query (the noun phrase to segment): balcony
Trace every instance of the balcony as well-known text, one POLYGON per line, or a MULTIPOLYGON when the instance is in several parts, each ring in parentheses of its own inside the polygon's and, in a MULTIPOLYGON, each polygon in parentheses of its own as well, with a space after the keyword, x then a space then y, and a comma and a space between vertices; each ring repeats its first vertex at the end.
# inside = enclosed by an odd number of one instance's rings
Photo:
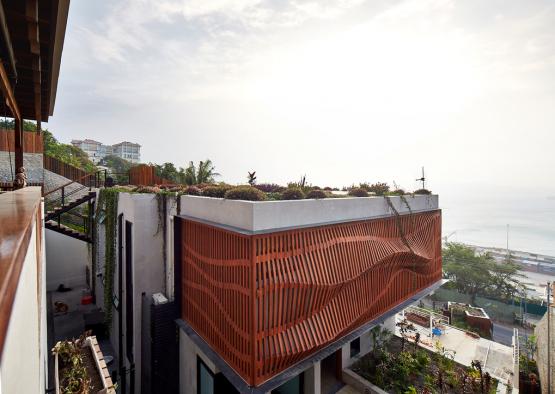
POLYGON ((0 268, 0 391, 5 393, 20 392, 44 392, 45 384, 47 352, 46 341, 46 316, 45 275, 42 216, 41 191, 40 187, 29 187, 17 191, 0 194, 0 268))
POLYGON ((378 317, 441 280, 441 218, 437 196, 347 198, 319 200, 249 202, 190 196, 183 196, 181 203, 181 217, 177 219, 176 232, 182 244, 176 247, 177 258, 181 263, 181 284, 182 318, 208 345, 223 360, 250 386, 258 386, 378 317))

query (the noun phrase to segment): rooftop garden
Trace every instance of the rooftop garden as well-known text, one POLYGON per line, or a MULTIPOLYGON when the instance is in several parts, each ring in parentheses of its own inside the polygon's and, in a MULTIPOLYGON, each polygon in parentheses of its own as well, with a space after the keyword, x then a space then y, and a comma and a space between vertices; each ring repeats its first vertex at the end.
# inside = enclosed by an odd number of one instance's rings
POLYGON ((419 346, 420 337, 419 333, 413 334, 415 329, 409 321, 398 322, 402 337, 395 336, 390 332, 378 326, 371 331, 373 350, 355 363, 350 369, 373 384, 388 392, 408 394, 417 393, 478 393, 487 394, 496 392, 498 381, 484 371, 479 361, 473 361, 471 367, 466 367, 453 361, 456 353, 440 346, 438 341, 434 353, 419 346), (409 341, 409 336, 414 338, 414 342, 409 341))
POLYGON ((361 183, 340 189, 336 187, 322 187, 310 184, 306 180, 306 176, 295 182, 289 182, 286 186, 273 183, 257 183, 256 172, 248 173, 247 184, 233 185, 223 182, 216 183, 214 178, 219 175, 209 159, 195 166, 192 162, 186 169, 181 168, 176 172, 171 170, 174 166, 168 166, 169 162, 161 166, 156 166, 156 171, 158 175, 167 179, 184 181, 169 185, 137 186, 129 185, 121 186, 115 185, 116 189, 122 192, 141 193, 161 193, 210 197, 234 200, 263 201, 317 199, 355 197, 388 196, 423 195, 431 194, 430 190, 420 189, 413 192, 408 192, 398 187, 392 188, 386 183, 361 183))

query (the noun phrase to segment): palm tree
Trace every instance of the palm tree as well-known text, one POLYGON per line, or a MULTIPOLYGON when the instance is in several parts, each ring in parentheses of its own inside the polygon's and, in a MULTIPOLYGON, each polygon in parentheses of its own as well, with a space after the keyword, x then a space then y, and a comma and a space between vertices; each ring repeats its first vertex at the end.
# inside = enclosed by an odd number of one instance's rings
POLYGON ((215 171, 215 167, 209 158, 204 161, 199 161, 198 168, 195 165, 191 160, 188 167, 185 169, 184 180, 187 185, 192 185, 204 183, 213 183, 215 177, 220 176, 220 174, 215 171))

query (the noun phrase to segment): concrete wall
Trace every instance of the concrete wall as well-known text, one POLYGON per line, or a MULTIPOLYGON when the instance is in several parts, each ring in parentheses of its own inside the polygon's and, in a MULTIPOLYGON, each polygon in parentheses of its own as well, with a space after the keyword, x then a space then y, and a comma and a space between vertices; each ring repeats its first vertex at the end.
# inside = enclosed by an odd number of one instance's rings
MULTIPOLYGON (((384 197, 350 198, 335 198, 316 200, 273 201, 255 202, 202 197, 183 195, 181 199, 181 214, 192 217, 252 232, 282 229, 293 227, 311 226, 319 224, 357 220, 387 216, 393 214, 384 197)), ((413 212, 417 212, 438 209, 438 195, 419 195, 404 197, 413 212)), ((410 211, 404 201, 398 196, 393 196, 389 199, 400 214, 406 214, 410 211)))
MULTIPOLYGON (((142 336, 143 319, 142 313, 143 298, 150 299, 153 294, 158 292, 165 293, 166 275, 166 263, 164 259, 163 229, 158 227, 161 219, 159 214, 157 196, 153 194, 140 194, 120 193, 118 203, 118 214, 123 214, 125 232, 125 221, 133 222, 132 231, 132 271, 133 291, 134 347, 133 352, 135 360, 135 386, 137 394, 141 393, 142 356, 142 342, 148 343, 148 339, 142 336)), ((112 342, 117 353, 118 334, 117 329, 117 311, 114 311, 112 342)), ((115 281, 114 290, 117 295, 118 287, 118 273, 116 268, 114 280, 115 281)), ((123 299, 119 301, 123 308, 125 322, 125 293, 123 299)), ((125 253, 125 243, 122 251, 125 253)), ((124 332, 123 340, 126 341, 124 332)), ((130 278, 124 278, 124 282, 130 278)), ((123 260, 125 264, 125 254, 123 260)))
POLYGON ((44 253, 37 261, 37 244, 36 239, 41 233, 34 228, 32 233, 15 297, 1 360, 0 365, 0 392, 5 394, 18 393, 44 393, 46 388, 47 366, 48 351, 47 347, 45 280, 44 253))
POLYGON ((47 229, 45 232, 46 245, 47 289, 49 291, 55 290, 62 282, 66 287, 77 287, 86 285, 86 266, 90 264, 91 256, 89 252, 89 247, 87 243, 47 229))
POLYGON ((550 336, 550 343, 548 343, 548 323, 548 314, 546 313, 535 328, 535 333, 537 336, 537 344, 538 348, 537 357, 537 361, 542 389, 542 394, 552 393, 555 392, 555 307, 551 307, 550 336), (548 377, 548 355, 550 356, 551 366, 551 382, 554 389, 550 392, 547 387, 548 377))

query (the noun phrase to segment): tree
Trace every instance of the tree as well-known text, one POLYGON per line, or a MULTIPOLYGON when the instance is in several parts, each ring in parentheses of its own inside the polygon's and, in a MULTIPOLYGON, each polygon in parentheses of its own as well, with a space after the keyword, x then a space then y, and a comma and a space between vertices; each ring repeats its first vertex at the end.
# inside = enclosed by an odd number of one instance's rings
POLYGON ((503 262, 498 262, 488 253, 478 254, 471 248, 465 245, 458 243, 448 243, 443 250, 443 265, 446 276, 450 279, 457 290, 471 296, 471 301, 474 305, 478 295, 486 295, 504 298, 510 298, 515 296, 524 287, 517 277, 521 276, 518 272, 518 266, 511 260, 503 262))
POLYGON ((179 183, 179 173, 174 164, 170 162, 166 162, 165 164, 159 165, 155 164, 156 174, 159 176, 175 183, 179 183))
POLYGON ((114 155, 108 155, 100 160, 99 165, 101 165, 109 168, 112 176, 118 184, 126 183, 128 180, 128 172, 131 167, 133 167, 132 163, 124 159, 114 155))
POLYGON ((188 167, 184 171, 183 177, 184 179, 184 183, 188 185, 194 185, 204 183, 213 183, 215 177, 219 176, 220 174, 216 172, 215 167, 209 158, 204 161, 200 161, 197 168, 191 160, 188 167))
POLYGON ((60 143, 53 135, 52 133, 47 130, 43 130, 43 137, 44 153, 72 166, 85 170, 87 172, 95 172, 97 169, 93 162, 89 160, 88 155, 82 150, 72 145, 60 143))

